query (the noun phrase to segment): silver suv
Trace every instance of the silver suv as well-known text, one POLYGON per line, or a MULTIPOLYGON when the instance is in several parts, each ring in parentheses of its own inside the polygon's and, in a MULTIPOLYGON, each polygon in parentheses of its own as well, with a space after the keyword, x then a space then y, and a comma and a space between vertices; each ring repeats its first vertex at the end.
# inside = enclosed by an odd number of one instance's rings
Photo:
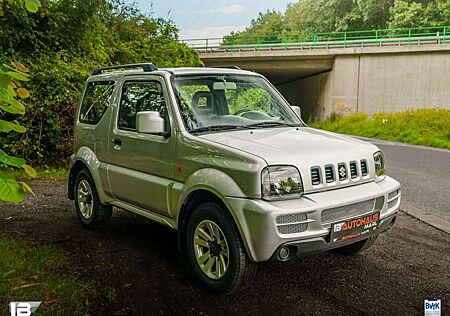
POLYGON ((152 64, 138 64, 96 69, 87 81, 76 115, 74 144, 68 187, 69 198, 75 201, 76 212, 81 223, 91 228, 110 220, 113 206, 127 210, 177 230, 180 250, 192 266, 194 273, 204 286, 216 293, 225 294, 247 285, 255 272, 255 263, 271 260, 288 261, 298 256, 328 250, 347 255, 358 253, 372 245, 379 234, 394 225, 400 202, 400 183, 384 174, 385 162, 383 154, 376 146, 353 138, 307 127, 300 117, 300 108, 290 106, 278 91, 261 75, 234 67, 212 68, 174 68, 158 69, 152 64))

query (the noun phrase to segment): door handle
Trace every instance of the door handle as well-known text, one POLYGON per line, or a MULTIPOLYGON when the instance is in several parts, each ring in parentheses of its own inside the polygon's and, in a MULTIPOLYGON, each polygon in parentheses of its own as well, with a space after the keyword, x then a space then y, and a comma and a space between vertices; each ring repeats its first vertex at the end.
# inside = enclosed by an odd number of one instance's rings
POLYGON ((113 145, 113 148, 116 150, 121 150, 122 144, 122 140, 118 138, 114 138, 112 141, 113 145))

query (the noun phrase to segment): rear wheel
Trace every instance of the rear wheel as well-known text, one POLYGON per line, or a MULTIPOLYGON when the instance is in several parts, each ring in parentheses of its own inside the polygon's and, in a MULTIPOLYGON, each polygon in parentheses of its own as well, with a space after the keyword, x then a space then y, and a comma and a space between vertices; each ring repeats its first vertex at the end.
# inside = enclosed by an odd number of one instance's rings
POLYGON ((229 215, 222 205, 212 202, 208 202, 197 207, 193 212, 187 224, 186 249, 188 258, 195 275, 204 287, 217 294, 229 294, 238 290, 244 289, 250 282, 256 270, 255 264, 248 259, 238 231, 229 215))
POLYGON ((353 255, 364 251, 371 247, 375 242, 378 236, 379 235, 374 235, 376 236, 372 236, 367 239, 339 248, 333 249, 330 251, 332 252, 344 255, 353 255))
POLYGON ((89 172, 85 168, 77 174, 74 187, 75 189, 75 207, 79 221, 85 226, 89 228, 94 228, 101 224, 108 222, 110 220, 112 213, 112 206, 102 204, 99 199, 97 191, 93 180, 89 172))

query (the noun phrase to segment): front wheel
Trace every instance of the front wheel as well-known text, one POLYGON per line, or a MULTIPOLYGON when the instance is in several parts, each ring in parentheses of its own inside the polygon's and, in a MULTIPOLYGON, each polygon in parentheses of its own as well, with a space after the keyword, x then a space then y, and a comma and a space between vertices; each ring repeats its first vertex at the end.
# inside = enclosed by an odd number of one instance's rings
POLYGON ((91 175, 85 168, 77 174, 75 182, 75 207, 79 221, 85 226, 89 228, 94 228, 101 224, 108 222, 110 220, 112 213, 112 206, 102 204, 99 199, 95 185, 91 175))
POLYGON ((228 294, 245 288, 250 282, 256 270, 255 264, 248 259, 238 231, 232 219, 228 214, 226 209, 221 204, 208 202, 201 205, 195 209, 187 224, 186 248, 189 261, 193 269, 195 275, 202 285, 212 292, 223 295, 228 294))

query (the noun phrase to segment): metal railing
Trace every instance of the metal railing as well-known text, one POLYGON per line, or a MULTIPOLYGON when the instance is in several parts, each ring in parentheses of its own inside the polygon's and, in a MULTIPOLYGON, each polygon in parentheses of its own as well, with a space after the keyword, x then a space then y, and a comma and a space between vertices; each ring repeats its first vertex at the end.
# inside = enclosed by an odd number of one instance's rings
POLYGON ((250 36, 231 35, 220 38, 194 39, 187 39, 180 41, 201 52, 214 52, 235 51, 258 50, 291 49, 310 49, 333 48, 343 48, 373 46, 406 45, 437 44, 450 42, 450 26, 443 26, 439 27, 429 27, 373 30, 304 34, 281 34, 250 36))

